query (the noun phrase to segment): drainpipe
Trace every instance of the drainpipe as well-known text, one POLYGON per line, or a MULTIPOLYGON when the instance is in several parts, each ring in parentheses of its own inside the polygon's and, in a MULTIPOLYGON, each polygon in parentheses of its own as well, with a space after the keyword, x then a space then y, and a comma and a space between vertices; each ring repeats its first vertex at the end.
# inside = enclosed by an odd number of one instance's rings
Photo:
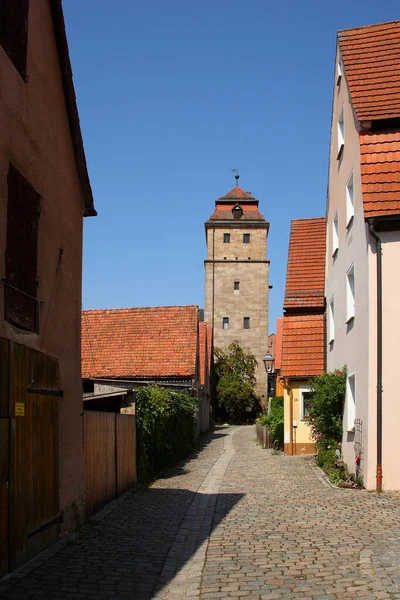
POLYGON ((382 394, 383 390, 382 381, 382 242, 374 227, 375 223, 373 219, 372 221, 368 221, 369 231, 371 235, 376 241, 377 275, 377 455, 376 478, 376 492, 382 492, 382 403, 382 394))

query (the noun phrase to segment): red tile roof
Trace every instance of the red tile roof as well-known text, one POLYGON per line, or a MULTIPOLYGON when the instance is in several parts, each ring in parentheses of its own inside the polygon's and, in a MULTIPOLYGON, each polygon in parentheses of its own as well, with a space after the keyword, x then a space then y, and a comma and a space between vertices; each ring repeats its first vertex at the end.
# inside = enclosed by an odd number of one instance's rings
POLYGON ((282 350, 282 343, 283 321, 283 317, 277 319, 276 326, 275 352, 275 370, 281 370, 282 350))
POLYGON ((380 133, 360 132, 361 171, 362 191, 365 217, 385 216, 400 213, 400 132, 384 132, 380 133))
POLYGON ((221 199, 247 199, 247 200, 252 198, 251 193, 252 192, 246 192, 241 188, 238 186, 236 186, 229 191, 226 195, 221 197, 221 199))
POLYGON ((198 330, 198 306, 173 306, 171 307, 159 307, 91 310, 82 312, 82 378, 151 378, 162 377, 166 378, 193 377, 196 371, 196 365, 198 330))
POLYGON ((292 220, 291 227, 284 304, 284 309, 301 308, 324 307, 325 252, 326 236, 326 225, 325 218, 314 218, 310 219, 292 220))
POLYGON ((338 31, 338 38, 346 79, 348 83, 354 108, 357 116, 360 121, 400 117, 400 20, 386 23, 338 31))
POLYGON ((324 314, 311 315, 285 315, 283 322, 283 337, 282 352, 281 377, 302 377, 306 378, 322 374, 324 367, 324 314))
POLYGON ((207 351, 207 322, 200 322, 199 327, 199 345, 200 379, 200 385, 204 386, 205 382, 206 369, 207 351))

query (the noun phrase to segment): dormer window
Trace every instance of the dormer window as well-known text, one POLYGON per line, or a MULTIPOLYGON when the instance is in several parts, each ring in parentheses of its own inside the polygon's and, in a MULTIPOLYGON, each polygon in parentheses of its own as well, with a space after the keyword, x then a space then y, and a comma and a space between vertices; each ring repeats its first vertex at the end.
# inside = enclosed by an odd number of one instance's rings
POLYGON ((336 79, 336 85, 339 86, 340 86, 342 75, 342 70, 341 63, 340 60, 337 64, 336 79))
POLYGON ((235 219, 239 219, 241 218, 243 214, 243 210, 239 204, 237 203, 236 203, 232 210, 233 218, 235 219))

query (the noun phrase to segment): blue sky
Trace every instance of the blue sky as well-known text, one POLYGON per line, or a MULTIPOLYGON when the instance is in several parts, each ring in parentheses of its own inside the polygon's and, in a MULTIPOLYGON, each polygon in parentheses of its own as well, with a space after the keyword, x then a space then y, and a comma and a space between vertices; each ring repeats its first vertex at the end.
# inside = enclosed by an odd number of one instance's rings
POLYGON ((146 0, 67 0, 63 3, 79 111, 91 183, 99 216, 85 220, 84 247, 83 308, 96 308, 188 304, 204 305, 205 222, 213 210, 215 199, 229 191, 234 184, 231 168, 240 168, 240 186, 259 198, 262 215, 271 223, 267 255, 271 262, 270 332, 275 331, 275 321, 282 313, 290 219, 324 216, 325 207, 336 30, 399 18, 398 3, 393 0, 360 0, 328 2, 317 0, 274 2, 267 0, 146 0))

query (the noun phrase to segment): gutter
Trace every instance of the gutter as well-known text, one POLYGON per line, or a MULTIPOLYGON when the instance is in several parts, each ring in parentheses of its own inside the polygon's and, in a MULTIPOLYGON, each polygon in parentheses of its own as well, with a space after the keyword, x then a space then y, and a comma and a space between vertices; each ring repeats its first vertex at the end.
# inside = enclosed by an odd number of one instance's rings
POLYGON ((382 241, 375 229, 376 220, 368 220, 369 232, 376 242, 377 274, 377 455, 376 478, 376 492, 382 492, 382 481, 383 477, 382 470, 382 395, 383 391, 382 380, 382 241))

